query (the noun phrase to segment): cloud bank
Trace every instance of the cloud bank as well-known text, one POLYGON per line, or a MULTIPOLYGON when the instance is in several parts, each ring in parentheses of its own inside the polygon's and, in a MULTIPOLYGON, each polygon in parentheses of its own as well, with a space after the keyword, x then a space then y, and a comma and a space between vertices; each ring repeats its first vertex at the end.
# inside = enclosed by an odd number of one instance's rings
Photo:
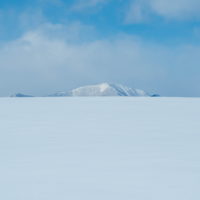
POLYGON ((195 83, 200 78, 196 75, 200 73, 199 66, 200 47, 196 46, 180 45, 173 48, 148 42, 136 37, 125 34, 116 35, 110 38, 98 40, 94 39, 79 40, 81 36, 85 38, 92 29, 79 23, 75 23, 68 26, 51 24, 45 24, 31 31, 26 32, 23 36, 14 41, 5 43, 0 49, 0 75, 1 95, 7 95, 18 92, 30 93, 36 95, 41 95, 50 93, 61 90, 67 90, 85 84, 90 84, 108 81, 110 82, 126 84, 133 87, 144 89, 148 92, 157 93, 161 93, 162 95, 189 96, 200 94, 200 85, 195 83))
POLYGON ((180 21, 195 20, 200 20, 200 1, 198 0, 132 0, 131 3, 129 10, 127 13, 126 20, 127 23, 133 23, 144 22, 154 15, 159 16, 167 20, 176 20, 180 21))

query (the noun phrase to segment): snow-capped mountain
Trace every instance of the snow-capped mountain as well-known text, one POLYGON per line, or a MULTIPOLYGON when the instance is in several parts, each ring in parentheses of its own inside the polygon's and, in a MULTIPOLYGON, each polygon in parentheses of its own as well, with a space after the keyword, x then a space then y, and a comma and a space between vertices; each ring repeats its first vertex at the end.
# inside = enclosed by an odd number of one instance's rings
POLYGON ((150 96, 142 90, 130 88, 119 84, 112 84, 106 83, 102 83, 100 84, 94 85, 90 85, 77 88, 72 90, 68 92, 60 92, 53 95, 50 96, 150 96))
MULTIPOLYGON (((135 89, 119 84, 101 83, 102 84, 84 86, 68 91, 61 92, 57 92, 53 94, 48 95, 47 97, 70 97, 89 96, 136 96, 134 97, 150 96, 154 97, 154 95, 150 95, 145 92, 144 91, 139 89, 135 89)), ((12 95, 10 96, 13 97, 32 97, 31 95, 27 95, 19 93, 18 94, 12 95)))

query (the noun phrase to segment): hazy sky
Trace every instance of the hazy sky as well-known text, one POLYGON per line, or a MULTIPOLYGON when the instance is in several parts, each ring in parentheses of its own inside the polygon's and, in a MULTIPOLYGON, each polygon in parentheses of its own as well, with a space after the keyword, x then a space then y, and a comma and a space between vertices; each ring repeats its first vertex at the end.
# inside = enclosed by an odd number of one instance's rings
POLYGON ((151 93, 158 93, 164 96, 200 96, 200 0, 194 0, 74 0, 0 0, 0 97, 18 92, 36 95, 43 95, 59 91, 63 91, 86 84, 93 84, 104 82, 120 83, 132 87, 139 88, 151 93))

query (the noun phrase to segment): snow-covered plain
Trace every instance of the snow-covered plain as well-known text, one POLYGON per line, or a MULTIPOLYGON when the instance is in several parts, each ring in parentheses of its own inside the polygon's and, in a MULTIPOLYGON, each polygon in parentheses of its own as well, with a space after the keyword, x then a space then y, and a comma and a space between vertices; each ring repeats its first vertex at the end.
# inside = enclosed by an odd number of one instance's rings
POLYGON ((130 97, 78 98, 70 97, 66 98, 0 98, 0 199, 5 200, 200 200, 200 98, 152 98, 144 97, 134 98, 130 97))

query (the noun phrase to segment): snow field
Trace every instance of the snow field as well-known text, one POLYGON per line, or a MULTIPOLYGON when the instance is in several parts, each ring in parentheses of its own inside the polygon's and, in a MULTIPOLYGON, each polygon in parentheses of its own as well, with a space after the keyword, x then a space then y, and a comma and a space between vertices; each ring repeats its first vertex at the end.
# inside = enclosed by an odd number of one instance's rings
POLYGON ((0 199, 5 200, 111 200, 145 200, 149 199, 156 200, 200 200, 200 194, 200 114, 200 98, 170 98, 126 97, 82 98, 68 97, 66 98, 0 98, 0 105, 0 199))

